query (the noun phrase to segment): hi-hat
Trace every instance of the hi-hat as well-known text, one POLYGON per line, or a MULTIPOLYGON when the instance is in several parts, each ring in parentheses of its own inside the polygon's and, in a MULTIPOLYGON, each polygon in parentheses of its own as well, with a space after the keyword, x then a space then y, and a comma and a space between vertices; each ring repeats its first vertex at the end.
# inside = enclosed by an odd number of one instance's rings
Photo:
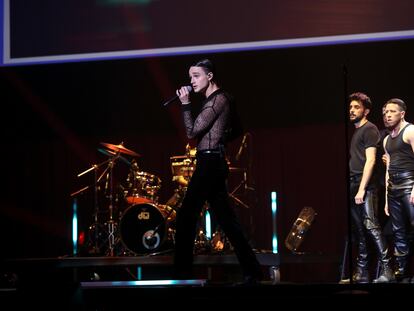
POLYGON ((100 142, 102 143, 100 144, 111 150, 117 153, 122 153, 138 157, 140 156, 139 154, 131 150, 124 147, 122 143, 118 145, 100 142))

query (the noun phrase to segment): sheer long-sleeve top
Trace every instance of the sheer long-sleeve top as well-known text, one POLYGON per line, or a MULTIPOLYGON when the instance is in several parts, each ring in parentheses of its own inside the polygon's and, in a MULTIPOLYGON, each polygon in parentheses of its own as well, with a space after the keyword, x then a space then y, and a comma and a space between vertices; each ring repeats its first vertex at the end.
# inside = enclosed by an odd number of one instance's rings
POLYGON ((194 121, 190 105, 183 105, 182 108, 185 127, 188 138, 197 140, 197 151, 220 148, 226 144, 226 133, 228 129, 230 121, 231 105, 231 97, 227 93, 220 89, 214 92, 203 101, 200 113, 198 115, 194 121))

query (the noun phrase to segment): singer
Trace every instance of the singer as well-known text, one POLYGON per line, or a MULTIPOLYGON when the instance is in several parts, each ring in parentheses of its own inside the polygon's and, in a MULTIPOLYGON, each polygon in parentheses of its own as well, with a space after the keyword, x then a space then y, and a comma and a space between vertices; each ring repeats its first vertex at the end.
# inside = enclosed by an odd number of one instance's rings
POLYGON ((188 186, 181 208, 177 211, 176 224, 174 265, 175 279, 192 279, 193 250, 196 233, 197 221, 206 200, 210 205, 210 210, 228 238, 234 249, 242 269, 244 278, 242 285, 255 285, 262 277, 261 268, 254 253, 245 236, 241 226, 229 203, 229 195, 226 183, 229 170, 225 155, 225 144, 236 135, 233 127, 236 113, 235 106, 232 96, 218 86, 216 79, 213 63, 206 58, 192 65, 189 69, 189 75, 193 92, 202 94, 205 98, 202 103, 201 111, 194 120, 192 113, 189 89, 186 85, 175 91, 181 102, 184 123, 188 139, 197 139, 197 162, 196 167, 188 186))

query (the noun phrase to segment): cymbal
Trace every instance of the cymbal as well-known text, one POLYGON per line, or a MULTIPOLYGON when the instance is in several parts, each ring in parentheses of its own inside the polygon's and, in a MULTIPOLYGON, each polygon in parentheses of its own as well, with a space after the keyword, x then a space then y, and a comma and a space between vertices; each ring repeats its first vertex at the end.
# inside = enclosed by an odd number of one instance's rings
POLYGON ((138 157, 141 156, 137 153, 131 150, 124 147, 122 143, 118 145, 117 145, 106 143, 101 142, 101 146, 102 145, 111 150, 115 152, 118 152, 134 156, 138 157))

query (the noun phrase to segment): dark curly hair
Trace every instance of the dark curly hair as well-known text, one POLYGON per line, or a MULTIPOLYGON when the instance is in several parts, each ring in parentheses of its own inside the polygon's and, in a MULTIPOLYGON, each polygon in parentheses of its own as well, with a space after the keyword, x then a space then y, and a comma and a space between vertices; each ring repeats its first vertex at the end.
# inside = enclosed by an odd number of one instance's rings
POLYGON ((360 103, 364 106, 365 109, 372 109, 372 104, 371 99, 364 93, 360 92, 356 92, 349 95, 349 103, 353 101, 356 101, 360 103))

